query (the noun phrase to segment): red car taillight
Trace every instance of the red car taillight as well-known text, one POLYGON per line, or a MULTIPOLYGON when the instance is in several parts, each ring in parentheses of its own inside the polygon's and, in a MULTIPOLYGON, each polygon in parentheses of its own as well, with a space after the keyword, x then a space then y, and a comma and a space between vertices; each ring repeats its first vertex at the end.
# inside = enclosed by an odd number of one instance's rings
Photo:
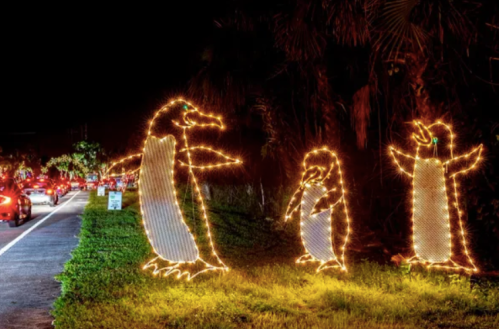
POLYGON ((47 189, 46 192, 46 194, 50 195, 53 194, 53 190, 51 189, 47 189))
POLYGON ((11 203, 11 198, 6 196, 0 196, 0 205, 6 205, 11 203))

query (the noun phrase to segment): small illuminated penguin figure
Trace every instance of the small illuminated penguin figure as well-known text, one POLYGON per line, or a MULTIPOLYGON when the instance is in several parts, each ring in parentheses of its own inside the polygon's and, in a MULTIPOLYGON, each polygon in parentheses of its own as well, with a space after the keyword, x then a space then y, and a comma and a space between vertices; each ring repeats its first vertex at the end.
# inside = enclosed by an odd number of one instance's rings
POLYGON ((315 262, 320 262, 317 272, 330 268, 339 268, 346 271, 345 258, 345 248, 348 241, 350 226, 340 163, 335 153, 324 147, 310 152, 305 156, 303 164, 304 170, 300 184, 289 202, 285 217, 286 221, 292 218, 293 213, 299 211, 301 220, 300 222, 302 243, 307 253, 297 259, 296 263, 315 262))
POLYGON ((203 113, 186 101, 180 99, 171 102, 157 112, 150 122, 148 133, 144 146, 143 153, 132 155, 113 164, 107 171, 126 160, 142 157, 139 179, 139 189, 140 203, 144 226, 154 252, 157 256, 148 262, 143 269, 153 268, 153 273, 158 274, 163 272, 165 276, 176 274, 178 278, 185 276, 189 280, 206 271, 228 271, 228 267, 224 264, 216 251, 206 207, 194 170, 206 170, 225 167, 230 165, 243 163, 239 160, 231 158, 221 152, 206 146, 191 146, 189 135, 200 128, 224 130, 223 122, 220 117, 203 113), (202 256, 191 230, 185 221, 179 205, 174 179, 174 169, 176 165, 187 168, 189 181, 192 185, 206 228, 208 245, 202 256), (160 115, 166 113, 173 115, 171 122, 174 128, 169 134, 161 138, 152 135, 153 125, 160 115), (199 159, 208 159, 221 158, 223 162, 203 164, 198 163, 199 159), (207 261, 207 257, 217 263, 211 264, 207 261), (181 139, 176 139, 173 133, 181 139))
POLYGON ((413 189, 412 194, 412 223, 413 255, 408 261, 415 263, 422 263, 430 267, 435 267, 471 271, 477 271, 468 249, 466 241, 462 213, 460 209, 457 178, 461 175, 476 167, 482 153, 482 144, 465 154, 454 156, 454 136, 449 125, 439 122, 426 126, 417 120, 414 124, 417 131, 412 137, 416 145, 412 154, 406 154, 390 146, 390 152, 401 172, 412 178, 413 189))

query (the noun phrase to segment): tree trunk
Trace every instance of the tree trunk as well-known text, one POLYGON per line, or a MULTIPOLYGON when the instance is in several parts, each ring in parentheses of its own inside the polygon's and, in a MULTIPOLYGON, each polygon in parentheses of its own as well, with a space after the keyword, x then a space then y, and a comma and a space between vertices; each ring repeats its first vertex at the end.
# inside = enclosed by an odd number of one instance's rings
POLYGON ((425 72, 428 64, 428 58, 421 54, 406 53, 398 59, 393 61, 397 63, 402 64, 406 67, 409 83, 414 92, 413 92, 418 118, 424 118, 428 120, 433 120, 434 113, 430 102, 427 88, 425 86, 425 82, 423 78, 425 72))

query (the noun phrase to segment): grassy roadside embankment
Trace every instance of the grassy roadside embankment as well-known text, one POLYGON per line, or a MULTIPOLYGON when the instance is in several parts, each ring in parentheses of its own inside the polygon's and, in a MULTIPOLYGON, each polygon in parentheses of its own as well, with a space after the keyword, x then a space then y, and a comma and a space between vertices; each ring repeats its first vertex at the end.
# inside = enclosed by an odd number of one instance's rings
POLYGON ((125 210, 110 212, 106 210, 107 198, 97 197, 93 192, 84 213, 79 246, 74 250, 72 259, 66 263, 64 273, 57 278, 62 281, 62 294, 55 304, 56 328, 495 328, 499 327, 499 287, 470 289, 467 277, 415 270, 409 275, 395 268, 366 262, 350 265, 349 274, 339 274, 333 271, 316 274, 313 266, 297 266, 292 263, 294 255, 280 255, 291 262, 277 261, 282 250, 277 250, 267 227, 252 224, 250 219, 241 220, 242 214, 227 209, 214 207, 210 215, 215 223, 219 223, 220 231, 230 232, 217 239, 222 255, 230 255, 226 262, 234 268, 226 275, 211 273, 202 275, 191 281, 153 277, 151 273, 140 269, 153 255, 142 227, 136 193, 128 191, 124 198, 125 210), (259 248, 260 252, 255 258, 259 261, 250 260, 252 251, 259 248))

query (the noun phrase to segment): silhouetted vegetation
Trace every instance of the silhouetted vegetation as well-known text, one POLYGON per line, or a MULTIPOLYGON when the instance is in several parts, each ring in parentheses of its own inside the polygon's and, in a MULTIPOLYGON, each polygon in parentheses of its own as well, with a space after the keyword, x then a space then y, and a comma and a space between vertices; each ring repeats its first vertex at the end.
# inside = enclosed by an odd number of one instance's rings
POLYGON ((200 57, 200 70, 191 80, 189 94, 203 107, 225 115, 229 131, 216 139, 232 152, 239 151, 245 163, 243 175, 225 175, 217 181, 206 177, 215 186, 234 196, 233 200, 248 198, 261 217, 280 221, 290 188, 300 177, 302 156, 313 147, 325 144, 337 151, 343 160, 354 227, 354 243, 349 247, 373 259, 386 263, 393 254, 410 254, 410 204, 408 197, 410 182, 401 178, 387 151, 390 144, 409 144, 415 118, 429 123, 440 120, 451 124, 456 135, 458 149, 464 152, 481 143, 485 146, 484 159, 479 169, 466 177, 461 187, 468 234, 481 269, 499 268, 499 189, 498 86, 499 51, 498 6, 496 1, 471 2, 442 0, 436 1, 330 0, 250 1, 227 1, 226 11, 213 21, 216 28, 200 57))

